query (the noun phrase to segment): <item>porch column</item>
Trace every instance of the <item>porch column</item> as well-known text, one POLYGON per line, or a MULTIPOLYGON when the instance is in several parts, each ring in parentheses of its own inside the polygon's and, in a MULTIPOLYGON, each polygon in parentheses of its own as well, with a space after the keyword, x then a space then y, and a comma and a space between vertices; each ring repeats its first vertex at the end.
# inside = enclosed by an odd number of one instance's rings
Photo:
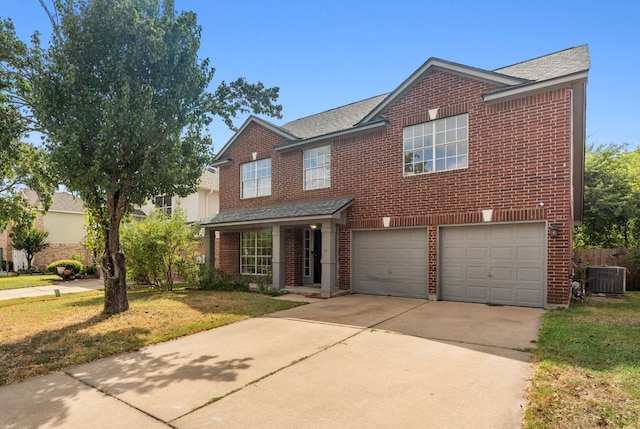
POLYGON ((284 256, 285 242, 284 244, 285 235, 283 230, 280 225, 274 225, 272 228, 272 289, 284 289, 285 285, 284 256))
POLYGON ((337 291, 337 256, 336 233, 336 225, 331 221, 326 221, 322 223, 322 249, 321 262, 322 268, 321 295, 324 297, 329 297, 337 291))
POLYGON ((209 268, 215 268, 215 230, 209 228, 205 228, 205 238, 204 242, 205 260, 205 266, 209 268))

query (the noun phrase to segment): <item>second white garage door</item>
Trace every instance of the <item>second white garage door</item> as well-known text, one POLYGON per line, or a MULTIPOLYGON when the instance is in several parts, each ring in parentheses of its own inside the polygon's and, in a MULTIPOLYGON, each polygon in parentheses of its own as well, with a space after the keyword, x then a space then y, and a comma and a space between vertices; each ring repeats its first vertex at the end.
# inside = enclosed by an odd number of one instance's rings
POLYGON ((544 223, 522 223, 520 224, 500 224, 441 228, 440 243, 440 299, 446 300, 536 307, 544 307, 546 298, 545 292, 546 282, 546 243, 544 223))
POLYGON ((402 229, 358 231, 353 232, 352 253, 352 264, 353 292, 358 293, 419 298, 427 298, 428 294, 427 280, 428 254, 427 228, 413 228, 411 229, 402 229))

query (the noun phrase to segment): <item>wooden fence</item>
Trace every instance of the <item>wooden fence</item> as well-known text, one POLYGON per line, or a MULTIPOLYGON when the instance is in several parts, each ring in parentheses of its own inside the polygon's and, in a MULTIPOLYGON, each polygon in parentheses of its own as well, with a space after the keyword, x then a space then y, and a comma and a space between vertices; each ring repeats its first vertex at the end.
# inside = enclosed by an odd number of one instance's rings
POLYGON ((590 266, 619 266, 627 268, 626 281, 626 290, 640 290, 640 249, 574 249, 574 256, 573 260, 577 266, 578 271, 590 266))

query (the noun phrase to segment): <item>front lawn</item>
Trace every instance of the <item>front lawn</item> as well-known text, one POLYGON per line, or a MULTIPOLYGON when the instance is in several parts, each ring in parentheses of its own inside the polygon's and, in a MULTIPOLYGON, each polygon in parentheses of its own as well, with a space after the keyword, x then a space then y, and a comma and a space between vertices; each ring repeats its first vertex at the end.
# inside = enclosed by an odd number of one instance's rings
POLYGON ((59 275, 33 275, 25 274, 27 275, 11 276, 0 276, 0 290, 5 290, 21 288, 41 286, 56 284, 57 281, 61 281, 59 275))
POLYGON ((297 306, 302 303, 274 299, 268 296, 245 292, 194 291, 177 288, 172 292, 160 292, 148 289, 128 291, 130 311, 109 317, 102 315, 104 291, 68 294, 58 298, 52 296, 0 301, 0 385, 16 382, 27 378, 45 374, 114 354, 135 350, 145 346, 269 313, 297 306))
POLYGON ((556 429, 591 428, 640 428, 640 292, 628 292, 624 299, 601 302, 594 298, 589 299, 589 304, 572 304, 569 309, 550 311, 545 314, 536 352, 535 370, 529 393, 529 404, 525 417, 525 428, 552 428, 556 429))

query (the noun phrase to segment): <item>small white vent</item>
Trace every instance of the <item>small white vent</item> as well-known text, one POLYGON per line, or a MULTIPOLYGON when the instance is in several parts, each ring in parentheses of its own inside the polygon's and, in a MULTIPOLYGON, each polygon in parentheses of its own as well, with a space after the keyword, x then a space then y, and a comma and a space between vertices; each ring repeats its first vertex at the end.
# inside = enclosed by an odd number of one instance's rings
POLYGON ((610 266, 595 266, 587 268, 587 289, 593 293, 625 294, 626 289, 626 267, 610 266))

